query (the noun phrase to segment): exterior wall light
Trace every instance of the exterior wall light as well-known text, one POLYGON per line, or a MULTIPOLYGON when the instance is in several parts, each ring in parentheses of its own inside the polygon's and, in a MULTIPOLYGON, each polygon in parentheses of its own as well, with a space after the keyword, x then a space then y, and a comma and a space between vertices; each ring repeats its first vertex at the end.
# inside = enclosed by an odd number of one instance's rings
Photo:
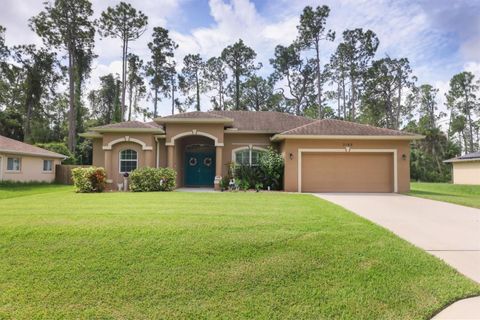
POLYGON ((289 156, 290 160, 293 160, 294 156, 293 153, 289 153, 289 156))
POLYGON ((402 154, 402 160, 406 160, 407 157, 406 154, 402 154))

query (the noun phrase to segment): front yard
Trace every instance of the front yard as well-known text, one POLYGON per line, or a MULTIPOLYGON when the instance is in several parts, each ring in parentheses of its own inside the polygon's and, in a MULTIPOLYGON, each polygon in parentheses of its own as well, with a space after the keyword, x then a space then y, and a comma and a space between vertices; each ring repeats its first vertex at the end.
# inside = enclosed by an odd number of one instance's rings
POLYGON ((312 196, 275 193, 127 193, 75 194, 70 187, 58 187, 53 193, 50 187, 40 186, 38 195, 32 190, 15 193, 0 187, 0 305, 0 318, 28 319, 37 318, 121 318, 136 319, 167 318, 209 319, 213 318, 308 319, 426 319, 448 304, 460 298, 480 293, 480 287, 435 258, 379 227, 335 205, 312 196))
POLYGON ((480 208, 480 185, 457 185, 446 183, 427 183, 411 182, 411 188, 410 195, 426 198, 434 200, 443 201, 452 203, 476 208, 480 208))

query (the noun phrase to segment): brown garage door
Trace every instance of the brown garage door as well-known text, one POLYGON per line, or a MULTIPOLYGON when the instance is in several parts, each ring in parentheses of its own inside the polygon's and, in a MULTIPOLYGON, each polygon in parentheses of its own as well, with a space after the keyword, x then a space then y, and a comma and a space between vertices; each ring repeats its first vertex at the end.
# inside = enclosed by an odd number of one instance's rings
POLYGON ((393 157, 392 153, 350 153, 302 153, 302 181, 302 192, 393 192, 393 157))

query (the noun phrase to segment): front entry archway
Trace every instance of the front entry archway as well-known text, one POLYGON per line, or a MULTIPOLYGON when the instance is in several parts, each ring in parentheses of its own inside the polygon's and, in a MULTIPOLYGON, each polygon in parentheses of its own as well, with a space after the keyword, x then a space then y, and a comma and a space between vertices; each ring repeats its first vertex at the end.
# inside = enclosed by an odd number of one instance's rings
POLYGON ((214 187, 215 171, 216 166, 215 159, 215 150, 213 146, 199 144, 201 145, 190 145, 185 148, 184 163, 184 185, 188 187, 214 187))

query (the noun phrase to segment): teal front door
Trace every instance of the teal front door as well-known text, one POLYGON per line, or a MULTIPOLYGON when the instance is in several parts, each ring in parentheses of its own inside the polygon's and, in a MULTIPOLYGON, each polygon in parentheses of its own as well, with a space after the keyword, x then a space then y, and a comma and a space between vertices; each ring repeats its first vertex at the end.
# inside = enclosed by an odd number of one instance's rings
POLYGON ((209 187, 213 186, 215 177, 215 156, 214 152, 186 152, 185 155, 185 179, 184 177, 185 186, 200 187, 202 186, 209 187))

